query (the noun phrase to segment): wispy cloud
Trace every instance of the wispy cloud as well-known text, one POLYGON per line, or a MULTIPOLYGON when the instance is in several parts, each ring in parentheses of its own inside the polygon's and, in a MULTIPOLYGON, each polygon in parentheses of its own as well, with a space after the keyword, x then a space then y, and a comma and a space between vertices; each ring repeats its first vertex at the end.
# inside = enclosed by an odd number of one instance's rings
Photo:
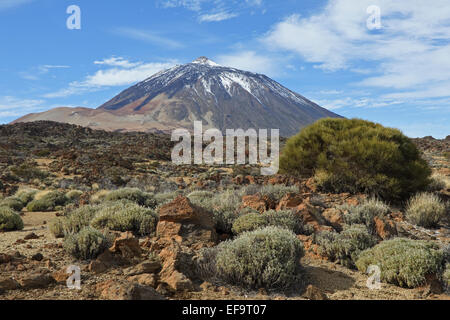
POLYGON ((368 29, 366 25, 368 17, 365 10, 373 4, 373 0, 329 0, 326 6, 317 14, 307 17, 293 15, 276 24, 262 39, 265 44, 272 49, 295 53, 303 59, 326 71, 344 70, 354 72, 367 77, 358 84, 367 87, 377 87, 392 91, 386 98, 429 98, 450 96, 450 32, 450 7, 447 0, 435 0, 432 7, 422 0, 381 0, 375 1, 382 11, 382 29, 375 32, 368 29), (371 69, 361 68, 366 62, 375 66, 371 69))
POLYGON ((125 27, 121 27, 114 30, 115 33, 126 37, 142 41, 148 42, 164 47, 174 49, 178 49, 183 47, 182 43, 171 39, 160 34, 152 31, 138 29, 125 27))
POLYGON ((3 10, 9 9, 10 8, 19 6, 30 2, 34 0, 0 0, 0 11, 3 10))
POLYGON ((44 100, 30 99, 22 99, 10 96, 4 96, 0 98, 0 117, 20 116, 27 113, 41 111, 42 107, 45 102, 44 100))
POLYGON ((172 67, 175 63, 175 61, 165 62, 151 62, 147 63, 141 62, 132 62, 122 57, 110 57, 110 58, 94 61, 95 65, 111 67, 106 69, 98 70, 93 74, 86 76, 82 81, 73 81, 66 87, 55 92, 47 93, 42 97, 49 98, 57 98, 97 91, 104 89, 106 87, 111 87, 129 85, 141 81, 162 70, 172 67))
POLYGON ((43 75, 48 73, 52 70, 57 69, 65 69, 70 68, 70 66, 64 65, 39 65, 39 66, 32 68, 28 71, 23 71, 18 73, 23 79, 30 80, 39 80, 41 75, 43 75))
POLYGON ((202 22, 218 22, 226 20, 231 19, 238 16, 238 15, 234 13, 222 12, 217 12, 219 13, 209 14, 204 14, 199 17, 199 21, 202 22))

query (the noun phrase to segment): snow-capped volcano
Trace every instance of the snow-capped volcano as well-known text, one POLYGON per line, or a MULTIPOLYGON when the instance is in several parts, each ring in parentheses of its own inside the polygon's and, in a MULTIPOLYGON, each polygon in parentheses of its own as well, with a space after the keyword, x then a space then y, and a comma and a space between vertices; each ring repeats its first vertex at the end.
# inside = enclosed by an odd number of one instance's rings
POLYGON ((288 136, 296 133, 303 127, 323 117, 337 117, 339 116, 321 107, 302 96, 284 87, 275 81, 263 75, 222 66, 203 56, 191 62, 159 72, 125 90, 95 110, 79 108, 75 110, 67 108, 57 108, 58 117, 52 110, 39 114, 26 116, 16 121, 52 120, 77 124, 108 130, 145 131, 157 130, 166 131, 181 127, 191 129, 194 121, 202 121, 205 128, 234 129, 240 128, 244 129, 253 128, 280 129, 281 135, 288 136))

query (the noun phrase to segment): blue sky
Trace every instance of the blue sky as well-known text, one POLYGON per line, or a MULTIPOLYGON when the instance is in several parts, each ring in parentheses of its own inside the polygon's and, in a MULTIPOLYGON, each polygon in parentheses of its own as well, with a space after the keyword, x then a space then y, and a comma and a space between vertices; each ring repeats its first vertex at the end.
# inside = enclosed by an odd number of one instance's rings
POLYGON ((206 56, 220 64, 266 74, 291 89, 345 117, 359 117, 398 128, 411 137, 431 135, 440 139, 450 134, 450 7, 447 0, 433 0, 433 6, 426 0, 201 0, 130 0, 126 1, 86 0, 0 0, 0 123, 7 123, 27 113, 41 111, 60 106, 79 106, 95 108, 124 89, 156 72, 174 65, 190 62, 199 56, 206 56), (65 24, 69 15, 65 11, 72 4, 81 8, 81 30, 69 30, 65 24), (370 30, 366 25, 370 15, 366 9, 371 5, 377 5, 381 10, 381 29, 370 30))

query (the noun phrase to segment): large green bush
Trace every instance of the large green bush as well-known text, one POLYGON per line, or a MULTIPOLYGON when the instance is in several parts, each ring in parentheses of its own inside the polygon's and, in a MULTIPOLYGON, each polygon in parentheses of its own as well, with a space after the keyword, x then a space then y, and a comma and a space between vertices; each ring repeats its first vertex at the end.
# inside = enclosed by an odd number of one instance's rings
POLYGON ((31 212, 38 212, 55 211, 56 207, 65 205, 68 200, 64 193, 57 191, 53 191, 44 195, 42 198, 29 202, 27 206, 27 210, 31 212))
POLYGON ((427 275, 439 275, 443 272, 444 264, 444 254, 437 244, 430 241, 414 240, 403 238, 398 238, 390 240, 384 241, 372 248, 361 253, 356 263, 357 268, 364 273, 370 265, 377 265, 381 271, 381 280, 385 282, 405 287, 413 288, 425 284, 427 275))
POLYGON ((257 289, 261 288, 272 289, 283 289, 294 284, 299 277, 300 265, 300 260, 304 253, 303 245, 299 239, 291 232, 285 229, 274 227, 269 227, 251 232, 244 233, 234 240, 225 242, 218 246, 215 261, 216 274, 225 281, 229 283, 251 289, 257 289))
POLYGON ((105 235, 96 229, 89 227, 84 228, 78 233, 67 235, 64 241, 63 246, 66 251, 67 252, 76 258, 86 260, 95 258, 101 253, 108 248, 109 242, 105 235))
POLYGON ((234 234, 242 234, 240 233, 251 231, 269 226, 273 226, 283 228, 289 230, 293 232, 298 233, 302 231, 302 224, 300 219, 293 212, 289 210, 283 211, 277 211, 271 210, 265 212, 261 214, 257 212, 253 212, 246 214, 242 215, 235 220, 233 224, 232 230, 234 234))
POLYGON ((106 201, 129 200, 138 204, 139 205, 153 208, 156 207, 156 202, 154 198, 153 194, 147 193, 140 190, 136 188, 125 188, 112 191, 105 196, 106 201))
POLYGON ((306 176, 315 175, 317 185, 325 190, 332 192, 363 192, 387 199, 399 200, 408 198, 411 194, 425 189, 430 181, 431 170, 412 141, 398 130, 384 127, 379 124, 357 119, 322 119, 305 128, 298 134, 288 140, 280 158, 280 172, 285 173, 306 176))
POLYGON ((152 209, 144 207, 132 202, 126 201, 117 201, 115 202, 107 202, 100 206, 98 211, 95 214, 90 223, 91 226, 98 229, 107 229, 117 231, 130 231, 140 235, 149 235, 156 231, 156 225, 158 220, 158 216, 152 209))
POLYGON ((25 206, 34 199, 34 197, 38 191, 34 189, 22 189, 18 191, 17 191, 15 195, 16 198, 20 199, 20 200, 23 204, 25 206))
POLYGON ((319 251, 330 259, 330 260, 335 261, 349 268, 354 268, 357 260, 361 252, 374 246, 377 242, 375 238, 369 233, 365 225, 360 225, 357 224, 349 226, 345 226, 343 231, 340 233, 324 231, 314 236, 315 243, 319 244, 319 251))
POLYGON ((439 197, 434 194, 428 193, 419 193, 410 199, 407 206, 406 211, 406 216, 409 221, 414 224, 428 228, 436 227, 441 220, 445 217, 446 213, 446 205, 441 201, 439 197))
POLYGON ((23 222, 21 218, 15 211, 8 207, 0 207, 0 231, 9 231, 22 230, 24 226, 23 222))

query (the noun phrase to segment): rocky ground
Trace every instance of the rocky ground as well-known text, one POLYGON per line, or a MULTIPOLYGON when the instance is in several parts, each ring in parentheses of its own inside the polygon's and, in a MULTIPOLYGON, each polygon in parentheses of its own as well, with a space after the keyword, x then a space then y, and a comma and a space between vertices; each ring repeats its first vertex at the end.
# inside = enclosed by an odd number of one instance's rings
MULTIPOLYGON (((320 254, 311 236, 299 235, 299 239, 304 243, 306 254, 302 260, 303 278, 295 290, 281 293, 262 290, 250 292, 215 281, 204 281, 196 273, 194 266, 199 248, 212 247, 229 236, 217 234, 209 217, 185 197, 181 196, 159 208, 158 236, 137 238, 130 233, 118 233, 111 248, 92 261, 78 261, 67 254, 62 247, 63 240, 55 238, 48 229, 49 223, 61 214, 61 210, 53 212, 27 212, 25 208, 21 214, 25 225, 24 230, 0 233, 0 300, 31 299, 68 299, 79 300, 114 299, 299 299, 388 299, 416 299, 449 300, 442 287, 432 279, 422 288, 406 289, 383 283, 380 291, 367 288, 368 275, 329 261, 320 254), (67 288, 66 281, 69 276, 66 272, 68 266, 78 266, 81 271, 81 290, 67 288)), ((364 195, 318 193, 308 180, 297 180, 282 176, 265 178, 257 175, 258 169, 251 167, 237 167, 173 166, 167 159, 171 144, 167 137, 155 135, 150 139, 144 134, 129 134, 129 141, 120 135, 106 136, 88 129, 73 128, 73 135, 52 134, 36 139, 34 132, 39 129, 30 124, 10 128, 0 127, 0 147, 1 165, 0 186, 5 196, 13 194, 18 188, 30 187, 42 189, 53 188, 76 188, 84 192, 78 205, 86 204, 96 191, 113 187, 129 186, 157 192, 194 189, 217 190, 233 185, 237 188, 253 184, 274 184, 297 185, 301 191, 297 194, 288 194, 277 203, 258 195, 244 196, 241 206, 263 211, 267 209, 295 209, 304 222, 316 230, 339 229, 343 222, 342 213, 334 208, 342 203, 357 204, 364 199, 364 195), (10 167, 31 163, 40 172, 28 171, 13 171, 10 167), (149 149, 132 147, 138 141, 144 141, 149 149)), ((385 219, 376 221, 377 236, 381 240, 396 236, 431 240, 443 244, 450 244, 450 222, 444 220, 437 229, 423 229, 406 222, 400 209, 393 206, 392 211, 385 219)), ((433 167, 434 171, 450 178, 449 139, 444 140, 426 139, 416 141, 433 167)), ((440 191, 442 199, 450 200, 450 189, 440 191)), ((58 125, 51 130, 65 132, 65 125, 58 125)))

